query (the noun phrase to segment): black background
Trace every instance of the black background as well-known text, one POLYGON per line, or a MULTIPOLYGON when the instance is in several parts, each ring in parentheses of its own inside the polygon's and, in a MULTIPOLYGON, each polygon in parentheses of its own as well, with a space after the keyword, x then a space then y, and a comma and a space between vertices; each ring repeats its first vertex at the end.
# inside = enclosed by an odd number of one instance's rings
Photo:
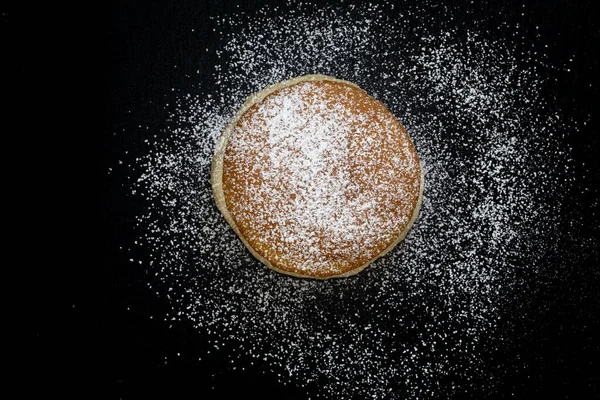
MULTIPOLYGON (((225 1, 173 2, 151 1, 122 1, 110 3, 88 3, 78 8, 39 10, 34 14, 25 7, 3 10, 2 25, 12 69, 8 73, 22 84, 11 97, 16 110, 45 105, 53 112, 39 112, 40 125, 61 127, 61 134, 52 136, 54 144, 69 150, 54 161, 65 175, 52 185, 54 194, 63 198, 60 211, 73 217, 60 224, 68 233, 55 254, 69 267, 50 273, 41 265, 32 291, 39 295, 31 341, 32 357, 29 372, 36 382, 62 362, 69 364, 68 372, 50 383, 66 396, 118 398, 166 397, 173 398, 226 398, 241 389, 244 396, 306 398, 306 393, 278 383, 272 373, 255 369, 230 371, 225 354, 197 360, 209 344, 202 334, 184 324, 170 324, 162 319, 170 304, 149 289, 143 267, 128 260, 145 258, 130 246, 136 238, 131 223, 143 205, 129 193, 130 177, 127 168, 117 168, 118 159, 129 165, 145 151, 142 142, 164 129, 169 110, 165 106, 178 96, 171 88, 192 92, 218 61, 214 55, 218 32, 211 17, 227 16, 240 11, 251 13, 265 4, 279 5, 284 13, 287 6, 283 1, 249 1, 238 4, 225 1), (48 290, 46 279, 52 277, 68 284, 66 290, 48 290), (100 149, 100 159, 90 173, 83 168, 100 149), (59 297, 66 319, 57 316, 59 310, 47 304, 59 297), (83 391, 76 390, 73 382, 83 383, 83 391), (31 90, 36 90, 36 101, 32 101, 31 90), (138 125, 149 126, 148 130, 137 129, 138 125), (195 50, 209 48, 205 54, 195 50)), ((510 354, 490 354, 487 362, 505 370, 506 380, 491 397, 597 398, 600 394, 600 383, 595 371, 599 366, 598 313, 598 253, 597 248, 578 265, 535 290, 534 299, 523 312, 528 322, 514 326, 515 345, 510 354), (521 367, 513 369, 503 359, 520 359, 521 367)), ((484 17, 491 29, 502 21, 522 24, 525 38, 535 35, 536 25, 542 41, 547 42, 549 62, 561 65, 575 54, 570 73, 553 70, 544 90, 554 94, 565 119, 588 122, 565 139, 572 148, 577 183, 568 203, 587 215, 576 231, 580 239, 599 237, 597 210, 599 169, 598 116, 598 57, 600 17, 592 1, 573 4, 568 1, 474 2, 447 1, 456 23, 467 26, 484 17), (521 15, 522 3, 527 5, 526 18, 521 15)), ((202 86, 211 90, 209 79, 202 86)), ((398 13, 403 3, 395 2, 398 13)), ((41 178, 39 187, 48 185, 41 178)))

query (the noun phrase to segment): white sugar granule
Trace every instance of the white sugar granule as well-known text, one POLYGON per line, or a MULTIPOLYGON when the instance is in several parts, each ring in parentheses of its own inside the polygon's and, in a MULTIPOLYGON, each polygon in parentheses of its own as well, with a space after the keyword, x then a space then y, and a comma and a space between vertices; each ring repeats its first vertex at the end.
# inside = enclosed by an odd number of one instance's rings
POLYGON ((406 12, 402 24, 386 19, 383 6, 329 8, 317 11, 303 5, 283 16, 264 8, 253 16, 232 16, 219 22, 226 32, 216 51, 222 62, 212 76, 217 92, 197 96, 181 96, 171 122, 172 129, 150 144, 148 154, 133 168, 139 179, 134 189, 148 204, 147 212, 138 218, 142 244, 150 253, 151 286, 171 300, 172 313, 165 318, 190 324, 210 337, 216 352, 224 346, 238 351, 230 353, 232 369, 241 355, 255 359, 256 366, 299 388, 318 385, 322 398, 445 398, 468 390, 465 382, 473 382, 482 394, 491 391, 500 378, 482 364, 481 347, 506 343, 498 327, 507 304, 523 295, 524 276, 537 273, 542 257, 558 239, 556 227, 560 201, 571 183, 567 173, 568 149, 561 148, 559 138, 568 131, 562 118, 539 93, 543 80, 531 51, 516 54, 509 43, 491 40, 481 33, 459 31, 440 21, 435 34, 428 32, 429 21, 419 19, 419 6, 406 12), (413 229, 402 244, 354 278, 330 281, 299 280, 270 271, 251 256, 216 209, 209 182, 210 164, 218 135, 248 95, 276 82, 313 72, 352 81, 388 106, 407 129, 423 163, 426 177, 422 209, 413 229), (546 201, 549 192, 554 193, 555 203, 546 201))

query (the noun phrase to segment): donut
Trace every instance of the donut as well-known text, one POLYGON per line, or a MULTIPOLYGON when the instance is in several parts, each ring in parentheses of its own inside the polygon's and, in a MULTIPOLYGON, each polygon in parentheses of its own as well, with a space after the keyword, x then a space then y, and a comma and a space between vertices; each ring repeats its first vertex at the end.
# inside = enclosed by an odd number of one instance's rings
POLYGON ((234 231, 252 254, 268 267, 281 273, 303 278, 325 279, 347 277, 358 273, 375 260, 388 252, 403 240, 418 216, 423 194, 423 170, 414 145, 401 123, 383 104, 353 83, 323 75, 306 75, 272 85, 250 96, 226 126, 218 140, 211 166, 211 184, 216 205, 234 231))

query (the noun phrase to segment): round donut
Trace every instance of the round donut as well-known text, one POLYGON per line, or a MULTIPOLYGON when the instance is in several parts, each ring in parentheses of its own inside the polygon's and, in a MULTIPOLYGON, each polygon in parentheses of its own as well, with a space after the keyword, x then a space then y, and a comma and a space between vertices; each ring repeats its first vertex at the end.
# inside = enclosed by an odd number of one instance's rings
POLYGON ((383 104, 352 83, 322 75, 308 75, 278 83, 250 96, 224 129, 218 141, 211 168, 211 184, 218 209, 253 255, 267 266, 279 272, 298 277, 322 279, 351 276, 359 272, 376 259, 387 253, 404 238, 416 219, 421 205, 423 189, 423 172, 415 147, 401 123, 383 104))

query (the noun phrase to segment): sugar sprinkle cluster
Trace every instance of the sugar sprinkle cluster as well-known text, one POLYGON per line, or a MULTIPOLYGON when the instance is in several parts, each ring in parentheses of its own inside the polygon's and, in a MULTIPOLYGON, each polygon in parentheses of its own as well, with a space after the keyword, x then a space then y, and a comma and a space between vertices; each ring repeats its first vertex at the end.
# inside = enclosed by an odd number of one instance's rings
POLYGON ((251 15, 233 15, 217 21, 227 32, 216 50, 220 60, 212 76, 218 91, 195 96, 182 94, 170 122, 172 128, 156 140, 133 168, 139 179, 132 190, 147 202, 147 211, 138 217, 139 241, 151 256, 149 285, 171 301, 172 311, 165 319, 191 325, 209 337, 217 353, 224 347, 237 350, 227 353, 234 370, 242 357, 277 377, 280 381, 324 398, 447 398, 472 389, 464 385, 475 385, 483 394, 493 389, 499 378, 483 364, 480 354, 488 346, 504 346, 508 341, 499 326, 507 306, 524 296, 523 276, 539 273, 544 255, 558 239, 555 224, 561 209, 557 207, 569 184, 569 155, 558 139, 569 130, 558 111, 539 92, 544 80, 534 50, 517 53, 511 44, 475 31, 461 31, 441 21, 433 33, 417 8, 405 11, 402 22, 388 19, 385 6, 341 6, 317 10, 303 4, 284 14, 265 8, 251 15), (274 83, 309 73, 321 73, 353 82, 384 103, 407 128, 424 166, 426 179, 421 215, 402 245, 354 278, 326 282, 296 279, 268 270, 252 257, 215 207, 209 182, 211 161, 218 136, 248 95, 274 83), (555 201, 546 200, 550 191, 555 201))

